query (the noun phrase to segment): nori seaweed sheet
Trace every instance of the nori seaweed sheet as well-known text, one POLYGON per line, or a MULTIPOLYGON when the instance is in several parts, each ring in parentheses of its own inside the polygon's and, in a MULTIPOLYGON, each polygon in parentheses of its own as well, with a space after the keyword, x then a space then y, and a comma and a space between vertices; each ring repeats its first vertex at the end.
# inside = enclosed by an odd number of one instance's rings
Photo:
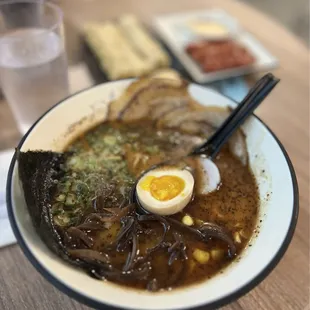
POLYGON ((21 181, 27 206, 34 226, 40 236, 47 246, 55 253, 67 260, 71 261, 68 257, 67 252, 63 244, 61 236, 54 226, 51 211, 51 205, 53 194, 55 193, 57 181, 62 177, 63 173, 60 167, 65 161, 66 157, 66 153, 58 153, 47 151, 30 151, 26 152, 18 152, 18 167, 19 177, 21 181))

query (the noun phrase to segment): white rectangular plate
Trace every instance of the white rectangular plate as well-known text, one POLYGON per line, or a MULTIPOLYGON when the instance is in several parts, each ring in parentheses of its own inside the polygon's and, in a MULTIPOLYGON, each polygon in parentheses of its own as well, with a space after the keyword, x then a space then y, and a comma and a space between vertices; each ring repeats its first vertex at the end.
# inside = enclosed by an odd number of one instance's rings
POLYGON ((251 34, 242 29, 236 20, 225 12, 218 9, 212 9, 214 10, 196 11, 164 15, 155 17, 153 21, 153 27, 158 34, 179 60, 194 80, 199 83, 204 83, 247 74, 254 72, 273 69, 278 66, 278 60, 266 50, 264 46, 251 34), (201 70, 198 64, 184 51, 188 43, 193 42, 198 39, 188 29, 186 25, 190 20, 198 18, 212 18, 224 24, 230 30, 236 34, 235 40, 245 47, 254 56, 256 60, 254 64, 250 66, 245 66, 206 73, 201 70))

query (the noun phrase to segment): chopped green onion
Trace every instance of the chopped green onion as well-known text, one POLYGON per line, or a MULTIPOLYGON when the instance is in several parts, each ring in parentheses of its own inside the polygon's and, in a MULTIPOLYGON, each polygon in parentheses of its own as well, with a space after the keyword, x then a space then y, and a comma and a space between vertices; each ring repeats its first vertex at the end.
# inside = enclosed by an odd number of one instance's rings
POLYGON ((69 193, 66 198, 65 205, 68 206, 73 206, 76 202, 76 196, 74 194, 70 193, 69 193))

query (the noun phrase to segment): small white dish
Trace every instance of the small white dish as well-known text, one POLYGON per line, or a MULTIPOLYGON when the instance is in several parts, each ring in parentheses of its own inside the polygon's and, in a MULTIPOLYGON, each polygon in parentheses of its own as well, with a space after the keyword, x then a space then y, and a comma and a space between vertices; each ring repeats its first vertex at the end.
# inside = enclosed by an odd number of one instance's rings
MULTIPOLYGON (((155 30, 169 48, 182 64, 191 76, 193 80, 199 83, 205 83, 223 79, 247 74, 255 72, 273 69, 278 66, 278 60, 251 34, 242 29, 238 22, 224 11, 215 8, 214 10, 196 11, 163 15, 155 17, 153 21, 153 26, 155 30), (189 43, 196 42, 202 39, 209 39, 206 37, 204 38, 192 32, 188 26, 189 21, 198 19, 207 19, 216 21, 228 28, 229 34, 228 36, 245 47, 256 59, 253 65, 234 68, 211 72, 207 73, 202 71, 198 64, 186 53, 185 48, 189 43)), ((228 38, 218 37, 218 40, 228 38)))
MULTIPOLYGON (((262 222, 258 222, 260 233, 251 242, 252 246, 245 249, 239 262, 235 261, 221 273, 206 281, 190 286, 170 291, 154 293, 136 290, 111 283, 95 280, 82 271, 66 263, 47 248, 35 230, 30 218, 18 177, 18 164, 15 153, 10 166, 7 185, 7 203, 10 222, 21 249, 37 270, 56 287, 70 296, 96 309, 174 310, 187 309, 214 309, 229 303, 247 293, 265 278, 278 263, 284 254, 293 236, 298 214, 298 189, 294 170, 285 149, 267 126, 255 116, 251 116, 243 127, 249 154, 250 165, 258 184, 261 204, 259 217, 262 222)), ((34 150, 43 150, 62 151, 65 145, 75 137, 94 125, 105 120, 108 104, 114 97, 119 96, 132 80, 124 80, 99 85, 83 91, 63 100, 48 111, 36 122, 22 139, 18 147, 21 151, 34 150)), ((192 84, 189 89, 193 97, 203 105, 236 106, 234 102, 211 89, 192 84)))

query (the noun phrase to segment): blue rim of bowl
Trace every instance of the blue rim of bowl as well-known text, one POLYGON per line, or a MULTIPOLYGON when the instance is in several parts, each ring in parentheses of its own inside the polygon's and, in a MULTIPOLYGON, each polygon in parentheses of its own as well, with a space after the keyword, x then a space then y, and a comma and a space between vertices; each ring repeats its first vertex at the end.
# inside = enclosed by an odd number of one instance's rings
MULTIPOLYGON (((281 150, 286 160, 290 172, 293 189, 293 211, 288 231, 284 240, 277 253, 265 268, 255 277, 248 283, 234 292, 216 301, 195 307, 177 308, 179 310, 185 309, 198 310, 210 310, 222 307, 238 299, 246 294, 254 288, 266 278, 277 265, 286 252, 294 234, 297 223, 299 210, 299 193, 296 175, 291 161, 283 145, 272 131, 260 118, 253 114, 268 131, 277 143, 281 150)), ((69 287, 56 278, 44 267, 40 264, 26 244, 18 228, 12 205, 12 191, 11 193, 13 172, 16 161, 16 150, 11 161, 8 173, 6 191, 6 195, 8 215, 12 229, 20 247, 27 258, 39 273, 56 288, 70 297, 86 305, 96 309, 112 310, 129 309, 133 309, 132 307, 122 308, 102 303, 79 293, 69 287)), ((16 149, 19 150, 28 136, 35 127, 39 121, 55 108, 70 98, 87 91, 97 86, 95 85, 80 91, 61 100, 44 113, 31 127, 21 140, 16 149)), ((238 104, 238 102, 221 94, 215 90, 208 88, 208 90, 221 95, 238 104)))

